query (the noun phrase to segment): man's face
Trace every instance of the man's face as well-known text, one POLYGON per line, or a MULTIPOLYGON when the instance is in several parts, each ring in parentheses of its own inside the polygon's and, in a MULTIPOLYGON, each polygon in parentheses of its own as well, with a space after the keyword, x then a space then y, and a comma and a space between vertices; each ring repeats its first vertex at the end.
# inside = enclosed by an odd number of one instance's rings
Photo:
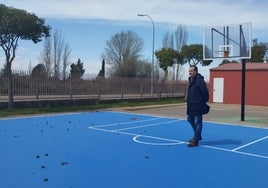
POLYGON ((194 77, 196 74, 195 68, 194 67, 190 67, 189 70, 189 75, 190 77, 194 77))

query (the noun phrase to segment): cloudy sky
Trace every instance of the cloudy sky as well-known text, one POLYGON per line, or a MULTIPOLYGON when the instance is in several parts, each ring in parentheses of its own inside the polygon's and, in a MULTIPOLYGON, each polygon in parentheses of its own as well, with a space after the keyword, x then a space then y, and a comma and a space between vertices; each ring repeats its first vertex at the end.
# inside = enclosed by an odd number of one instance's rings
MULTIPOLYGON (((150 15, 155 24, 155 48, 156 50, 161 48, 163 36, 167 30, 172 31, 180 24, 186 25, 189 33, 188 44, 193 44, 202 43, 202 33, 204 27, 211 26, 236 24, 252 22, 252 38, 257 38, 259 42, 268 42, 268 33, 267 14, 268 0, 201 0, 124 0, 82 0, 78 1, 72 0, 48 0, 44 1, 38 0, 2 0, 1 3, 6 5, 25 10, 38 16, 45 19, 47 24, 61 32, 66 41, 70 44, 72 51, 72 62, 76 62, 80 57, 88 74, 97 74, 101 67, 101 56, 105 47, 105 43, 113 35, 119 32, 131 30, 137 33, 145 42, 143 53, 145 59, 151 59, 152 41, 152 24, 148 17, 137 17, 139 13, 150 15)), ((36 45, 28 41, 21 41, 19 45, 16 58, 13 64, 13 68, 21 69, 29 66, 30 62, 33 66, 39 63, 38 59, 43 46, 42 42, 36 45)), ((208 67, 202 68, 203 74, 207 74, 210 68, 218 65, 215 63, 208 67)), ((0 51, 0 69, 4 60, 2 51, 0 51)))

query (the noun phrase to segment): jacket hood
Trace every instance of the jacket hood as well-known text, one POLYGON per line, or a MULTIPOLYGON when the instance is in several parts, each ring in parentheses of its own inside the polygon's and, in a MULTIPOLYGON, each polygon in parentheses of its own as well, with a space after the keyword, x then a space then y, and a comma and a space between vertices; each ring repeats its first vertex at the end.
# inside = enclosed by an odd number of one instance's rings
MULTIPOLYGON (((204 77, 199 73, 196 75, 195 75, 193 79, 195 80, 198 79, 203 79, 204 81, 204 77)), ((190 80, 190 77, 187 79, 190 80)))
POLYGON ((203 79, 204 79, 204 75, 203 77, 199 72, 196 76, 196 78, 203 79))

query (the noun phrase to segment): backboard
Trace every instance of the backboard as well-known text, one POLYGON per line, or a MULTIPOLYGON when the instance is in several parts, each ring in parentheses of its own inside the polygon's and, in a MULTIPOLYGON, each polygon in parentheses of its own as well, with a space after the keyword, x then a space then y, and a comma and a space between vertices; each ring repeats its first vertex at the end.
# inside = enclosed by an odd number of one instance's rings
POLYGON ((251 23, 244 23, 242 24, 220 26, 206 27, 203 31, 203 60, 210 60, 222 58, 226 59, 228 58, 251 59, 251 51, 252 41, 251 30, 252 28, 251 23))

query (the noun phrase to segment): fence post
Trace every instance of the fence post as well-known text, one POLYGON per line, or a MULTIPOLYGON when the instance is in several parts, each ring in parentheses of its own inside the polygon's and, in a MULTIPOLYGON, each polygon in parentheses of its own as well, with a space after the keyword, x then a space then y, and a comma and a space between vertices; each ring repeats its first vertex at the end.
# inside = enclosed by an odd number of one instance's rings
POLYGON ((99 101, 101 97, 101 94, 100 91, 101 93, 100 88, 100 83, 98 81, 98 97, 99 101))
POLYGON ((142 99, 143 97, 143 85, 141 83, 140 88, 140 95, 142 99))
POLYGON ((120 84, 121 95, 121 99, 123 99, 123 84, 120 84))
POLYGON ((73 98, 72 85, 72 78, 70 78, 70 97, 71 101, 73 98))
POLYGON ((173 82, 172 84, 172 89, 171 87, 172 92, 171 90, 172 94, 172 98, 174 95, 174 86, 173 88, 174 84, 173 82))
POLYGON ((39 98, 39 92, 38 85, 38 81, 39 80, 35 79, 35 83, 36 87, 35 86, 36 92, 36 99, 38 102, 39 98))

